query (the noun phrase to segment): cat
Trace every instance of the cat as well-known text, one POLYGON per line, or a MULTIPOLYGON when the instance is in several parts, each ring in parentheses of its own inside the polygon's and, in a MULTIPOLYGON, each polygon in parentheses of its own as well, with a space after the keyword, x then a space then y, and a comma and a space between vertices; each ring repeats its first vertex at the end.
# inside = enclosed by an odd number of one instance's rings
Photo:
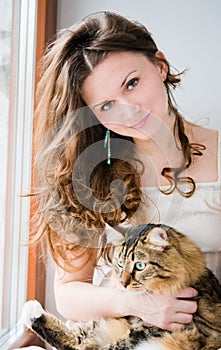
POLYGON ((185 235, 166 225, 145 224, 136 226, 131 229, 121 245, 115 246, 112 265, 112 280, 113 284, 136 291, 153 291, 161 293, 173 293, 188 286, 192 287, 198 290, 197 302, 199 307, 193 317, 193 321, 182 330, 172 332, 163 330, 157 327, 147 324, 137 317, 131 316, 116 319, 112 318, 103 319, 98 322, 93 321, 83 324, 76 324, 73 330, 69 330, 64 323, 42 309, 41 305, 36 301, 29 301, 25 304, 22 316, 23 323, 51 345, 60 350, 78 350, 82 349, 89 350, 95 349, 110 350, 127 350, 131 349, 140 350, 148 349, 155 350, 216 350, 221 347, 221 286, 215 276, 206 266, 201 250, 185 235))

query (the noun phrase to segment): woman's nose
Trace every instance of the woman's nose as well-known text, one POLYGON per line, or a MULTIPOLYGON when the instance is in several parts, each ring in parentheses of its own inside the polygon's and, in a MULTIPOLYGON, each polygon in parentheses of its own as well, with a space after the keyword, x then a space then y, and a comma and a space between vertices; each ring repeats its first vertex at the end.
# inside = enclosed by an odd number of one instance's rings
POLYGON ((130 121, 128 120, 134 119, 139 112, 140 112, 141 108, 137 105, 125 103, 120 103, 119 106, 119 113, 120 111, 122 118, 126 121, 130 121))
POLYGON ((121 120, 122 120, 126 123, 124 124, 129 124, 133 121, 141 118, 142 112, 142 108, 141 110, 140 106, 131 104, 122 103, 121 105, 120 103, 120 108, 121 120))

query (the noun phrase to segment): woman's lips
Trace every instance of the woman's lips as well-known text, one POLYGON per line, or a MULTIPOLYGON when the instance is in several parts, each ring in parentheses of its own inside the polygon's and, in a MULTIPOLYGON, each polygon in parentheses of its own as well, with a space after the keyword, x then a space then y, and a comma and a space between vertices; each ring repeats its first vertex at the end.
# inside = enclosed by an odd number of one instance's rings
POLYGON ((138 129, 142 128, 146 122, 150 114, 150 111, 145 117, 138 122, 133 125, 130 126, 131 128, 138 129))

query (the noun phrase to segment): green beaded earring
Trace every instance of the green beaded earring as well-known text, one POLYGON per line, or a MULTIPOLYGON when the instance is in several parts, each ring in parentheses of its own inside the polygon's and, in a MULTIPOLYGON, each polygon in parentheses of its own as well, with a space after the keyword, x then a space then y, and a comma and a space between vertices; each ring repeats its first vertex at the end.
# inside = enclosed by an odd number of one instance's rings
POLYGON ((110 141, 110 132, 111 131, 107 130, 105 135, 104 144, 104 148, 107 148, 107 164, 110 165, 111 163, 111 159, 110 161, 111 156, 110 141))
MULTIPOLYGON (((168 98, 169 96, 168 87, 165 87, 167 94, 168 98)), ((173 112, 171 110, 169 113, 169 116, 173 116, 173 112)))

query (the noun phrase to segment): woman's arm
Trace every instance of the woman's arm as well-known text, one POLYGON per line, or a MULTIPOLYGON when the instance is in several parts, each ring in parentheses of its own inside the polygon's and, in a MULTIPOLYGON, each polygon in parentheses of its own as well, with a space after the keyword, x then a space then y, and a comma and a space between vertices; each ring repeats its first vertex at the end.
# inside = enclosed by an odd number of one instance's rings
POLYGON ((102 317, 121 317, 131 315, 140 317, 145 321, 165 329, 173 330, 182 328, 184 324, 191 322, 193 313, 195 312, 197 307, 195 302, 191 301, 177 299, 180 298, 190 298, 196 295, 196 291, 192 288, 188 288, 176 295, 151 294, 134 292, 123 289, 115 289, 93 285, 92 280, 94 269, 89 260, 81 270, 71 273, 65 272, 58 268, 55 277, 55 281, 54 285, 56 305, 60 314, 66 318, 74 321, 85 322, 91 320, 98 320, 102 317))

